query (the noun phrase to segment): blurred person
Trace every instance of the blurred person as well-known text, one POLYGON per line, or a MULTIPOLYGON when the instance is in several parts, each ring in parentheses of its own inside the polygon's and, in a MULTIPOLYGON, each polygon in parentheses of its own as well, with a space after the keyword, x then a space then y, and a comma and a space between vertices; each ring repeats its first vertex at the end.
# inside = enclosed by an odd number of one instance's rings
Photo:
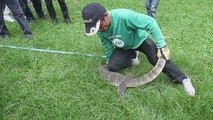
POLYGON ((147 14, 152 17, 155 18, 156 13, 158 5, 160 0, 146 0, 146 4, 147 14))
POLYGON ((13 15, 18 22, 18 23, 20 26, 26 38, 32 38, 32 33, 29 27, 22 11, 21 10, 21 9, 17 0, 0 0, 0 35, 2 38, 9 37, 10 35, 10 34, 6 26, 3 15, 3 10, 5 7, 6 4, 11 11, 13 15))
MULTIPOLYGON (((35 18, 33 14, 28 5, 29 1, 27 0, 18 0, 23 12, 26 17, 27 21, 32 22, 34 22, 35 18)), ((42 9, 41 0, 31 0, 31 1, 36 12, 39 18, 43 18, 44 19, 46 18, 42 9)))
MULTIPOLYGON (((46 4, 47 8, 50 18, 51 19, 53 23, 58 23, 58 20, 56 16, 56 12, 53 5, 53 1, 51 0, 44 0, 46 4)), ((59 4, 63 15, 64 21, 65 23, 70 24, 71 23, 71 19, 70 19, 67 6, 65 2, 65 0, 57 0, 59 4)))
POLYGON ((39 18, 46 19, 46 17, 42 9, 42 5, 41 0, 31 0, 31 1, 36 12, 39 18))

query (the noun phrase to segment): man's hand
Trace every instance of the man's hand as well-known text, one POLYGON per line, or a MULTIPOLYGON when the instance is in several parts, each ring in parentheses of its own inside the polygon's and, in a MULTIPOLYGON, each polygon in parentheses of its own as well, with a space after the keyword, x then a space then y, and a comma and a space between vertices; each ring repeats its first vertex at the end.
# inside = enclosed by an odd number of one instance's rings
POLYGON ((168 60, 169 60, 169 56, 170 52, 169 48, 166 46, 162 48, 159 48, 157 52, 157 55, 160 59, 160 57, 165 59, 168 60))

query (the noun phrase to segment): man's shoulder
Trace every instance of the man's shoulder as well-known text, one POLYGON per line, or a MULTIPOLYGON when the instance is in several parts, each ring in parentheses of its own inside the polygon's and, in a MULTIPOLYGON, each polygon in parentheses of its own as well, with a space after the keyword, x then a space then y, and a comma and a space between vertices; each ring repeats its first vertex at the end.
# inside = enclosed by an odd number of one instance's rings
POLYGON ((135 15, 135 13, 138 13, 130 9, 122 8, 118 8, 120 9, 114 9, 109 11, 111 17, 115 17, 116 19, 116 17, 121 18, 127 18, 133 15, 135 15))
POLYGON ((118 9, 113 9, 108 12, 113 13, 121 13, 132 12, 132 10, 131 9, 121 8, 116 8, 118 9))

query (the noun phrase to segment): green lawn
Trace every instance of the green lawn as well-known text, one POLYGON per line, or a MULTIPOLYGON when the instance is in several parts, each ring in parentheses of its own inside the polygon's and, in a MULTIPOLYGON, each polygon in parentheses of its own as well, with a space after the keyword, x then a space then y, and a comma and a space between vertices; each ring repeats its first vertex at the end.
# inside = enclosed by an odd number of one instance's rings
MULTIPOLYGON (((182 85, 171 82, 168 77, 162 74, 152 83, 136 88, 127 89, 126 94, 126 98, 122 100, 117 97, 116 88, 110 85, 101 78, 98 73, 98 69, 104 62, 103 54, 104 50, 97 36, 91 37, 84 36, 84 26, 81 17, 81 11, 84 5, 92 0, 74 0, 78 2, 76 3, 71 0, 66 0, 70 14, 74 23, 71 25, 66 25, 63 20, 59 6, 56 1, 54 3, 60 23, 54 26, 50 20, 44 20, 36 19, 35 23, 29 24, 34 36, 32 40, 25 39, 17 22, 13 23, 7 23, 7 27, 12 35, 12 37, 7 39, 0 39, 0 101, 0 119, 7 120, 79 120, 178 120, 211 120, 213 117, 213 68, 212 62, 213 58, 213 0, 162 0, 158 7, 156 19, 160 26, 164 35, 171 37, 166 40, 171 51, 171 57, 175 64, 185 73, 190 77, 196 90, 196 97, 188 97, 183 89, 182 85), (1 45, 6 45, 31 48, 71 52, 83 54, 96 54, 96 57, 92 57, 58 53, 38 52, 29 50, 5 48, 1 45)), ((145 4, 145 0, 134 0, 130 1, 124 0, 96 0, 104 5, 107 9, 120 8, 129 8, 142 13, 146 14, 145 4)), ((152 67, 145 58, 143 54, 140 54, 140 65, 127 70, 127 72, 132 72, 138 76, 149 71, 152 67)), ((43 5, 44 13, 48 15, 45 5, 43 5)))

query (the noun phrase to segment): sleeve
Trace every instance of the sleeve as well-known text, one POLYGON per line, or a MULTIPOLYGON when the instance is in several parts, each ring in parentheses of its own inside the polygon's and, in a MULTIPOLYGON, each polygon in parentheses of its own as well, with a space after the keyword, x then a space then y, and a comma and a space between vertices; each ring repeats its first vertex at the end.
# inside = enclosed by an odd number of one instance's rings
POLYGON ((100 38, 103 45, 105 49, 106 61, 107 65, 112 55, 114 48, 114 47, 111 42, 102 36, 99 35, 99 39, 100 38))
POLYGON ((161 48, 167 45, 166 44, 166 43, 162 33, 155 19, 151 17, 150 16, 135 12, 131 11, 133 12, 129 15, 132 17, 127 17, 127 22, 129 26, 127 26, 133 29, 139 29, 143 30, 150 31, 150 32, 153 37, 155 42, 156 42, 157 48, 161 48))

